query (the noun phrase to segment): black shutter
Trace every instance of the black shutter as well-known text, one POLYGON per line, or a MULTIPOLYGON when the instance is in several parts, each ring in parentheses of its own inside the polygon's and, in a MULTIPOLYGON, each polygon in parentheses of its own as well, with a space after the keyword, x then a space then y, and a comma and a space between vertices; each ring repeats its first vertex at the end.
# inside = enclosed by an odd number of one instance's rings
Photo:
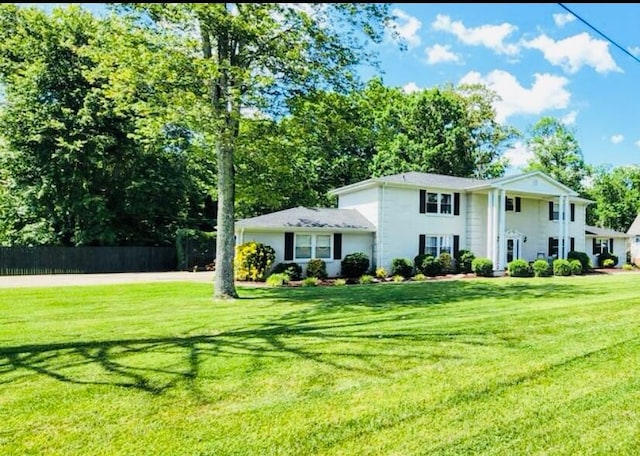
POLYGON ((548 256, 551 256, 553 253, 553 238, 549 237, 551 238, 548 238, 548 256))
POLYGON ((458 257, 459 251, 460 236, 458 235, 454 235, 453 238, 453 257, 454 259, 458 257))
POLYGON ((575 205, 576 204, 572 203, 570 205, 570 210, 571 216, 570 214, 571 219, 570 219, 573 223, 575 220, 575 205))
POLYGON ((595 238, 593 238, 592 243, 592 254, 596 254, 597 252, 597 243, 595 238))
POLYGON ((615 239, 611 238, 609 240, 609 253, 613 253, 613 244, 614 240, 615 239))
POLYGON ((334 233, 333 238, 333 259, 336 260, 341 260, 342 258, 342 234, 340 233, 334 233))
POLYGON ((293 261, 294 257, 294 232, 284 232, 284 245, 285 243, 284 252, 284 261, 293 261))
POLYGON ((519 197, 515 197, 515 212, 521 212, 521 198, 519 197))
POLYGON ((455 194, 454 192, 454 215, 460 215, 460 193, 456 192, 455 194))
POLYGON ((575 251, 575 239, 576 238, 572 237, 570 239, 570 251, 575 251))
POLYGON ((553 220, 553 208, 554 204, 553 201, 549 201, 549 220, 553 220))
POLYGON ((419 205, 419 212, 421 213, 425 213, 426 207, 426 190, 422 190, 424 189, 420 190, 419 205))
POLYGON ((420 255, 424 255, 425 251, 426 237, 424 234, 420 234, 419 237, 419 243, 418 254, 420 255))

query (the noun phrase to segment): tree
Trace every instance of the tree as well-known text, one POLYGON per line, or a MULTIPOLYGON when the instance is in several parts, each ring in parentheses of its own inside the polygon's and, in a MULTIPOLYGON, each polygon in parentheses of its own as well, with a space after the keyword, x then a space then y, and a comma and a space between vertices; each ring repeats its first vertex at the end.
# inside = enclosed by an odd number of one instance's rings
POLYGON ((635 165, 620 166, 618 167, 604 166, 596 169, 592 183, 587 190, 588 197, 596 202, 588 207, 587 216, 587 223, 591 225, 609 228, 624 232, 630 227, 640 210, 640 166, 635 165))
POLYGON ((543 117, 530 128, 527 146, 533 153, 533 157, 524 168, 524 172, 540 170, 572 189, 582 194, 584 193, 584 182, 591 173, 591 168, 585 164, 581 150, 573 131, 557 119, 550 117, 543 117))
MULTIPOLYGON (((184 3, 168 4, 131 3, 117 5, 122 9, 145 14, 152 22, 152 28, 159 33, 182 38, 183 54, 191 57, 191 73, 183 76, 197 80, 191 88, 175 101, 187 109, 197 106, 200 111, 200 121, 191 127, 212 139, 216 149, 218 217, 217 251, 214 296, 218 298, 237 298, 233 278, 235 178, 235 152, 238 138, 241 132, 242 108, 258 109, 266 114, 277 115, 290 95, 321 87, 332 87, 339 91, 353 85, 356 65, 370 60, 372 54, 367 50, 365 38, 379 43, 384 35, 384 26, 389 18, 389 4, 324 3, 320 4, 233 3, 184 3)), ((142 27, 148 22, 140 21, 142 27)))

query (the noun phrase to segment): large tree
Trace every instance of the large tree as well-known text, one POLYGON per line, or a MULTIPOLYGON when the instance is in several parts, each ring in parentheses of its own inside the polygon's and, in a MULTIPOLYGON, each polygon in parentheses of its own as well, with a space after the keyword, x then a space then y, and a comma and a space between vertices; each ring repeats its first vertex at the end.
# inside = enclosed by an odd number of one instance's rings
MULTIPOLYGON (((166 4, 130 3, 116 5, 129 11, 143 14, 151 20, 152 27, 156 32, 182 38, 182 48, 193 64, 191 74, 178 75, 197 81, 190 90, 175 99, 175 104, 187 110, 197 107, 200 114, 200 122, 191 126, 202 135, 211 137, 216 151, 218 212, 217 254, 214 293, 215 298, 237 298, 234 284, 233 263, 234 252, 235 154, 244 108, 253 108, 269 115, 276 115, 290 96, 321 87, 331 87, 339 91, 353 85, 356 66, 372 58, 367 41, 380 42, 385 34, 385 25, 389 18, 389 4, 375 3, 360 4, 348 3, 283 4, 273 3, 182 3, 166 4)), ((145 26, 149 21, 140 21, 145 26)))
POLYGON ((626 232, 640 211, 640 166, 633 165, 615 167, 607 166, 598 167, 594 173, 593 180, 587 190, 587 194, 590 199, 594 200, 594 204, 588 206, 587 217, 587 223, 597 226, 611 228, 619 231, 626 232))

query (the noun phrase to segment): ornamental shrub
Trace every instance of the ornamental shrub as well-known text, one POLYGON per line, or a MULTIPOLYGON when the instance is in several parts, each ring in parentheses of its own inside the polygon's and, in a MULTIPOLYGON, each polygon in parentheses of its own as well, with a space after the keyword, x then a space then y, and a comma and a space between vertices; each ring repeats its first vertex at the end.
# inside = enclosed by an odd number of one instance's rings
POLYGON ((464 250, 459 250, 455 258, 456 262, 456 268, 457 272, 462 273, 468 273, 472 272, 472 263, 476 256, 471 251, 462 249, 464 250))
POLYGON ((626 271, 630 271, 634 269, 634 266, 632 264, 628 263, 625 263, 627 264, 622 265, 622 269, 626 271))
POLYGON ((406 258, 392 258, 391 272, 391 276, 397 275, 401 275, 405 278, 410 278, 413 273, 413 266, 410 260, 406 258))
POLYGON ((606 268, 613 268, 615 265, 614 260, 608 258, 603 261, 603 267, 606 268))
POLYGON ((571 268, 572 275, 581 275, 583 271, 581 262, 580 261, 576 259, 571 259, 573 260, 568 260, 570 264, 571 268))
POLYGON ((472 270, 477 276, 484 277, 493 277, 493 264, 491 259, 484 257, 475 258, 472 262, 472 270))
POLYGON ((316 277, 305 277, 302 282, 302 286, 307 287, 314 286, 318 286, 320 282, 320 279, 316 277))
POLYGON ((306 274, 307 278, 311 277, 323 280, 327 278, 328 275, 326 269, 326 264, 324 260, 316 258, 317 259, 312 259, 308 261, 306 269, 306 274))
POLYGON ((275 252, 272 247, 261 243, 251 241, 237 246, 236 247, 234 262, 234 271, 235 279, 241 281, 264 281, 268 271, 269 271, 275 259, 275 252))
POLYGON ((442 266, 438 259, 430 255, 426 255, 422 261, 420 271, 427 276, 434 277, 442 274, 442 266))
POLYGON ((288 275, 290 280, 296 281, 301 280, 302 276, 302 268, 299 264, 295 263, 278 263, 273 269, 271 273, 276 274, 284 273, 288 275))
POLYGON ((376 269, 375 273, 375 277, 378 279, 384 280, 387 276, 387 272, 386 271, 383 267, 380 267, 376 269))
POLYGON ((523 259, 516 259, 507 264, 509 275, 512 277, 530 277, 533 275, 533 271, 531 267, 528 262, 523 259))
POLYGON ((269 287, 280 287, 285 285, 289 283, 290 279, 288 274, 283 272, 284 273, 279 273, 271 274, 266 280, 266 285, 269 287))
POLYGON ((605 267, 615 267, 618 263, 618 257, 608 252, 605 252, 598 255, 597 258, 598 267, 602 268, 605 267), (613 264, 609 266, 605 266, 604 264, 605 260, 609 260, 613 260, 613 264))
POLYGON ((572 260, 579 260, 582 267, 582 271, 589 271, 592 267, 591 260, 589 256, 586 252, 576 251, 569 251, 567 254, 567 259, 571 261, 572 260))
POLYGON ((450 254, 446 252, 441 252, 437 259, 440 266, 440 273, 446 275, 454 272, 455 271, 453 259, 450 254))
POLYGON ((359 279, 359 283, 362 284, 369 284, 374 282, 374 278, 372 275, 364 274, 359 279))
POLYGON ((553 274, 556 276, 570 276, 572 273, 572 269, 569 260, 561 259, 557 259, 553 261, 553 274))
POLYGON ((533 262, 532 268, 535 277, 547 277, 552 275, 552 269, 547 260, 542 259, 538 259, 533 262))
POLYGON ((358 278, 364 274, 369 268, 370 262, 368 256, 362 252, 355 252, 345 256, 341 262, 341 276, 348 278, 358 278))

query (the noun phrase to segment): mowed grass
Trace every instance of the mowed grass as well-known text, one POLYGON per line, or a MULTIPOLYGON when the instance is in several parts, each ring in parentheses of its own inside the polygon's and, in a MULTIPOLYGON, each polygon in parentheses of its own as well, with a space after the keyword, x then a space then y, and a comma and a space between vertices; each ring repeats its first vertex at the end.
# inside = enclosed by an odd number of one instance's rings
POLYGON ((82 287, 13 289, 0 290, 0 454, 5 455, 517 455, 623 455, 640 454, 640 273, 535 279, 507 278, 310 288, 240 288, 238 301, 213 301, 211 284, 167 283, 82 287))

